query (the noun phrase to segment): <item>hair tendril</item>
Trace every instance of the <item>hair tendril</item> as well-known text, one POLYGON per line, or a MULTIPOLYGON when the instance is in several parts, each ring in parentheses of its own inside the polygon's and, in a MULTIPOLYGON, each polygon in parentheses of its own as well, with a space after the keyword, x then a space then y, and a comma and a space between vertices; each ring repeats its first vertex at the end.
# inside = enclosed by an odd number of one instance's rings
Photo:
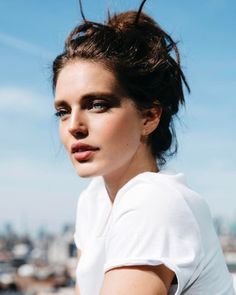
POLYGON ((87 22, 87 21, 84 14, 83 9, 82 0, 79 0, 80 12, 83 19, 86 24, 87 22))
POLYGON ((134 24, 137 24, 139 20, 140 16, 141 13, 144 5, 147 0, 143 0, 140 6, 136 17, 135 20, 134 24))

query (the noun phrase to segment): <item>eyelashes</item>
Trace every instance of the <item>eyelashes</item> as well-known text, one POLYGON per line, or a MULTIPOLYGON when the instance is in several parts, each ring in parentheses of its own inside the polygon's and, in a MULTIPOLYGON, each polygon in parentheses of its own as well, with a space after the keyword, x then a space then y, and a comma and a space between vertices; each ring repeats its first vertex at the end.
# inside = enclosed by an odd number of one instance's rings
POLYGON ((103 111, 108 110, 111 106, 108 102, 104 101, 100 101, 96 102, 97 101, 93 102, 89 109, 95 109, 93 110, 103 111))
MULTIPOLYGON (((110 102, 106 101, 95 100, 93 101, 88 102, 84 105, 82 105, 81 109, 84 110, 88 109, 87 110, 97 113, 99 113, 107 111, 112 107, 110 102)), ((63 118, 64 118, 71 113, 71 109, 64 106, 60 108, 56 111, 54 115, 58 118, 62 119, 63 118)))
POLYGON ((65 110, 57 110, 59 111, 55 112, 55 114, 54 114, 57 118, 61 118, 67 114, 69 112, 65 110))

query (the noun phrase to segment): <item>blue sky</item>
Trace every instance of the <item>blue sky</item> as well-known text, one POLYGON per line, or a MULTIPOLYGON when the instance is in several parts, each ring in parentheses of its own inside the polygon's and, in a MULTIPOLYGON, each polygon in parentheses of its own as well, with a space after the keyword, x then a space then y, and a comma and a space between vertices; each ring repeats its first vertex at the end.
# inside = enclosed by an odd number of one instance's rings
MULTIPOLYGON (((77 177, 58 138, 57 129, 57 122, 54 117, 53 98, 51 87, 51 65, 54 58, 62 51, 64 40, 72 28, 81 20, 78 1, 74 0, 47 1, 31 0, 18 1, 14 0, 0 0, 0 170, 0 231, 5 222, 12 222, 17 230, 36 231, 42 224, 50 230, 58 230, 64 222, 74 222, 77 197, 88 182, 77 177)), ((208 203, 213 216, 220 214, 230 218, 236 218, 236 191, 235 187, 236 175, 236 89, 236 16, 236 0, 164 1, 149 0, 144 10, 151 15, 175 40, 179 40, 183 67, 192 91, 186 98, 186 107, 180 114, 180 122, 176 121, 176 127, 179 140, 179 152, 176 158, 169 163, 169 168, 184 172, 190 185, 196 190, 201 193, 208 203)), ((91 0, 84 1, 84 11, 87 18, 97 21, 103 21, 108 7, 112 12, 138 8, 140 1, 135 0, 125 1, 99 0, 97 4, 91 0)))

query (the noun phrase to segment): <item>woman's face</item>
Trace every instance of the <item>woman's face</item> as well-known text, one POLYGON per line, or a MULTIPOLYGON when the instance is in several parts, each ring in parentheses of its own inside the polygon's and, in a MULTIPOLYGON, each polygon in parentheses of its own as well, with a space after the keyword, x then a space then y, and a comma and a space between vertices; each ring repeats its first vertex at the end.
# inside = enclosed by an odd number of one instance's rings
POLYGON ((116 79, 115 75, 102 64, 97 62, 78 60, 67 64, 61 71, 58 77, 55 92, 55 100, 56 114, 59 118, 59 125, 60 137, 77 172, 81 177, 100 176, 114 176, 118 173, 124 173, 130 165, 138 165, 143 159, 138 156, 143 145, 141 139, 143 131, 144 120, 132 101, 128 98, 116 79))

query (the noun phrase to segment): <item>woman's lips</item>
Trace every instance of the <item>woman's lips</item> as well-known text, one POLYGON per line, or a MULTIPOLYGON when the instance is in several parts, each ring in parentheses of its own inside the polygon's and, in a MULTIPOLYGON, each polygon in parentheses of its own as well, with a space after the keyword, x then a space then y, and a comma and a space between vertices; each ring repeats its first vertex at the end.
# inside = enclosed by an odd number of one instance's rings
POLYGON ((90 145, 85 144, 81 143, 76 143, 71 146, 71 152, 76 160, 79 161, 85 161, 89 159, 99 148, 90 146, 90 145))
POLYGON ((74 158, 78 161, 80 162, 88 160, 90 157, 94 155, 94 153, 98 150, 83 150, 85 151, 80 151, 73 153, 74 158))

